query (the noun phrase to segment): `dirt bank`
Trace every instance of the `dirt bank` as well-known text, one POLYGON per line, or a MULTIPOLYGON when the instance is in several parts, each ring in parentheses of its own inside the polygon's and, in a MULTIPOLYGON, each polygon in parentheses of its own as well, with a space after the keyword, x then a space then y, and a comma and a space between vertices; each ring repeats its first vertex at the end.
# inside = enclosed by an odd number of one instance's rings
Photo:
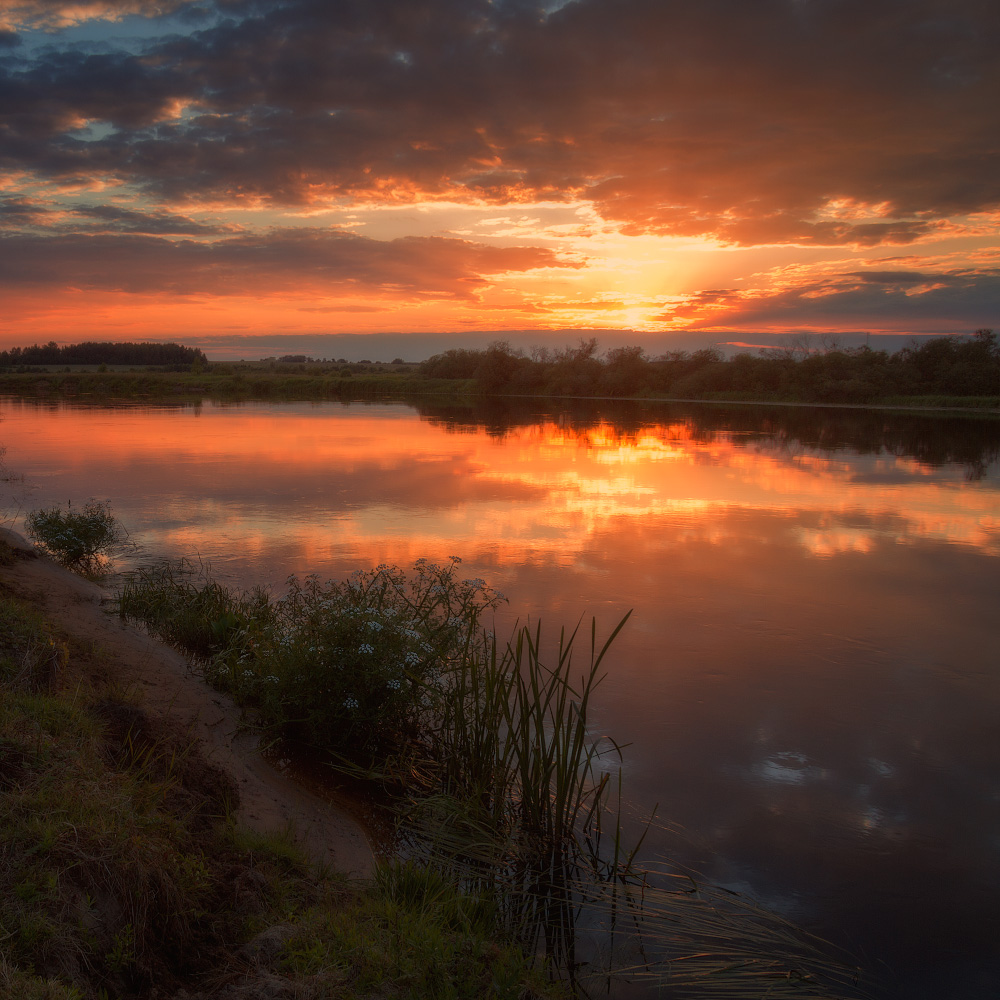
MULTIPOLYGON (((110 594, 101 587, 79 577, 44 557, 16 559, 11 565, 0 567, 0 579, 13 593, 33 603, 57 630, 91 653, 105 679, 133 692, 144 710, 199 740, 206 758, 225 771, 240 790, 240 820, 249 827, 262 833, 291 826, 300 845, 317 861, 360 878, 370 875, 374 864, 372 849, 363 828, 345 811, 293 783, 258 754, 257 737, 240 726, 241 712, 231 699, 206 685, 180 653, 125 623, 108 611, 110 594)), ((9 545, 27 553, 32 550, 23 538, 0 528, 9 545)))

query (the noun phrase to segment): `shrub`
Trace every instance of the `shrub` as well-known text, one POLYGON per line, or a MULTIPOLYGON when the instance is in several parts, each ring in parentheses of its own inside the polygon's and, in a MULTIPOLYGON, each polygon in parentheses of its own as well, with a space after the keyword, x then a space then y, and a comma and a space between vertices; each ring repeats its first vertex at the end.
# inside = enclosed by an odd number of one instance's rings
POLYGON ((207 671, 211 680, 232 690, 242 699, 255 702, 268 720, 296 729, 312 742, 336 750, 386 751, 406 733, 420 728, 420 715, 429 708, 428 696, 450 664, 478 639, 481 613, 503 600, 480 579, 459 580, 456 573, 458 557, 445 566, 418 559, 411 574, 385 564, 340 582, 290 578, 286 596, 272 605, 270 615, 257 617, 232 635, 229 649, 214 658, 207 671))
POLYGON ((29 537, 64 566, 91 576, 99 576, 110 569, 110 556, 120 550, 128 539, 128 533, 112 514, 108 503, 91 499, 80 508, 73 509, 70 501, 65 511, 58 507, 31 511, 26 518, 26 527, 29 537))

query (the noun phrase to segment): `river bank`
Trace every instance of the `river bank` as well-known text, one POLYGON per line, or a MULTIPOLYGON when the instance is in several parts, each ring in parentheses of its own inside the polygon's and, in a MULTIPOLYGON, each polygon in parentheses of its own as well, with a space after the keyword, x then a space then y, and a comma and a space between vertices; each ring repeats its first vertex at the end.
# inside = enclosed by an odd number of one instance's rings
MULTIPOLYGON (((238 820, 257 833, 270 834, 290 827, 296 841, 316 864, 325 864, 351 877, 370 877, 374 869, 374 855, 362 826, 345 811, 288 781, 261 756, 257 733, 245 725, 241 711, 231 698, 207 685, 192 669, 188 660, 176 650, 146 635, 109 612, 111 592, 37 555, 17 534, 4 530, 2 537, 14 549, 25 554, 0 570, 0 585, 32 603, 59 634, 66 635, 74 647, 91 647, 103 682, 133 693, 138 705, 169 730, 195 741, 208 762, 221 769, 239 791, 238 820)), ((64 685, 78 679, 72 676, 61 681, 64 685)))
POLYGON ((426 885, 414 897, 413 870, 390 862, 377 868, 366 834, 349 812, 288 781, 264 759, 232 700, 206 686, 177 652, 108 614, 108 592, 37 555, 17 536, 4 529, 0 546, 0 844, 0 995, 43 1000, 88 1000, 99 997, 147 997, 151 1000, 192 1000, 213 995, 238 1000, 370 995, 423 996, 445 986, 449 995, 475 997, 487 992, 511 996, 560 996, 559 988, 542 985, 519 950, 491 939, 474 920, 456 924, 457 889, 426 885))
POLYGON ((362 365, 335 367, 297 366, 301 371, 273 371, 250 365, 217 364, 199 372, 128 369, 0 372, 0 394, 36 400, 62 400, 78 404, 144 403, 148 405, 177 405, 203 402, 244 403, 256 401, 410 401, 416 403, 429 400, 473 402, 536 401, 550 403, 709 403, 713 404, 926 412, 994 416, 1000 414, 1000 395, 975 396, 941 393, 913 395, 887 394, 862 398, 830 396, 823 397, 774 391, 701 390, 682 394, 647 389, 611 393, 573 390, 529 391, 508 387, 486 392, 473 378, 439 378, 411 371, 393 372, 362 365))

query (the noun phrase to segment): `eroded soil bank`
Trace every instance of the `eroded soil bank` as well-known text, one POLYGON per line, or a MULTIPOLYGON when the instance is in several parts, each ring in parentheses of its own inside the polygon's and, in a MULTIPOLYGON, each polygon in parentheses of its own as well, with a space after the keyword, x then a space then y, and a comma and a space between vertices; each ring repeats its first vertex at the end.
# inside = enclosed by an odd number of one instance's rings
POLYGON ((207 760, 226 773, 239 793, 239 821, 261 834, 291 827, 297 842, 313 860, 355 877, 371 875, 375 859, 365 830, 347 811, 301 787, 273 767, 259 752, 257 735, 241 724, 241 710, 225 695, 211 688, 196 674, 182 654, 125 623, 109 611, 110 599, 108 591, 35 554, 21 536, 2 528, 2 537, 23 556, 0 568, 0 581, 11 593, 35 605, 54 628, 77 648, 88 652, 87 661, 103 682, 115 685, 135 698, 138 705, 170 730, 195 738, 207 760))

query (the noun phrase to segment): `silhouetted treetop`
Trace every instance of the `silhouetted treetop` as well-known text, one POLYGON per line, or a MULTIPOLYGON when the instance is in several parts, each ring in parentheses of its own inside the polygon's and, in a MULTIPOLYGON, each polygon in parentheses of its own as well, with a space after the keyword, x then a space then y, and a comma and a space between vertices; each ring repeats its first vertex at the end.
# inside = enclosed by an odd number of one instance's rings
POLYGON ((738 354, 727 360, 719 350, 671 351, 649 359, 639 346, 616 347, 600 356, 595 338, 560 350, 537 348, 529 356, 500 340, 482 350, 451 350, 424 361, 419 370, 427 377, 474 380, 479 391, 486 394, 579 397, 653 397, 687 399, 747 399, 818 403, 868 403, 895 396, 1000 396, 1000 344, 994 331, 980 328, 971 337, 943 336, 908 346, 895 353, 829 345, 819 350, 772 350, 738 354))
POLYGON ((125 365, 190 365, 194 363, 207 364, 207 358, 200 349, 187 347, 174 343, 141 343, 87 342, 61 347, 54 340, 45 345, 35 345, 23 348, 19 347, 0 352, 0 366, 36 365, 97 365, 102 364, 125 365))

